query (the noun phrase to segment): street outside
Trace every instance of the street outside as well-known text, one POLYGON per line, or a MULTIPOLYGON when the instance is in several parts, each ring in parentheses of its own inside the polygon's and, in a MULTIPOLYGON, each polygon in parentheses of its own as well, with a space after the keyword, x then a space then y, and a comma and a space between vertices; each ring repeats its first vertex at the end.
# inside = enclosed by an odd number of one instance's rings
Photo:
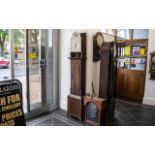
MULTIPOLYGON (((18 77, 18 78, 24 76, 25 76, 26 72, 26 68, 25 65, 15 65, 14 69, 15 71, 15 78, 18 77)), ((1 67, 0 72, 0 81, 6 80, 11 78, 11 69, 9 68, 4 68, 2 69, 1 67)), ((28 74, 33 75, 38 75, 39 70, 38 69, 38 64, 33 64, 33 65, 30 69, 30 73, 28 74)))
MULTIPOLYGON (((30 84, 30 100, 31 106, 30 104, 31 110, 36 108, 41 105, 37 102, 41 102, 41 77, 39 71, 40 70, 38 64, 34 64, 32 65, 34 66, 30 67, 29 72, 30 78, 29 76, 30 84), (37 103, 38 105, 38 106, 36 105, 37 103)), ((24 112, 27 112, 27 106, 26 89, 26 69, 25 65, 15 65, 14 70, 15 68, 15 79, 19 79, 22 84, 23 92, 23 104, 24 112)), ((11 79, 11 69, 9 68, 7 69, 0 69, 0 81, 2 81, 6 80, 11 79)))

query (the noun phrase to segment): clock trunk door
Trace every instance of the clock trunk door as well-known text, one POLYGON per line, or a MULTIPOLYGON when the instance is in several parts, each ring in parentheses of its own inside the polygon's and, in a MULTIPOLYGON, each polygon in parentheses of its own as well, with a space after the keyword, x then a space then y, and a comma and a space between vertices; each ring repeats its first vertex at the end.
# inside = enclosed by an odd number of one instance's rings
POLYGON ((81 94, 81 60, 79 59, 72 59, 71 62, 71 94, 78 95, 80 96, 81 94))

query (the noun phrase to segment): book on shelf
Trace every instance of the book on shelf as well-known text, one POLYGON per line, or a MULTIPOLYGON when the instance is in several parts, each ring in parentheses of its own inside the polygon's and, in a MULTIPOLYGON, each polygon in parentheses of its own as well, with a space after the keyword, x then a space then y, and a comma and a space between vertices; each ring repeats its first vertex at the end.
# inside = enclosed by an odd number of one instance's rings
POLYGON ((141 56, 145 55, 145 48, 143 47, 133 47, 132 52, 132 56, 140 56, 141 54, 141 56))
POLYGON ((125 46, 124 49, 124 56, 130 56, 131 47, 129 46, 125 46))
POLYGON ((118 56, 122 57, 125 56, 130 56, 131 47, 129 46, 120 46, 122 47, 118 47, 118 56))
POLYGON ((145 66, 145 59, 143 58, 131 58, 131 70, 144 70, 145 66))
POLYGON ((145 48, 141 48, 140 51, 140 55, 145 55, 145 48))
POLYGON ((119 59, 118 62, 118 68, 124 68, 129 69, 130 67, 130 59, 128 58, 122 58, 124 59, 119 59))

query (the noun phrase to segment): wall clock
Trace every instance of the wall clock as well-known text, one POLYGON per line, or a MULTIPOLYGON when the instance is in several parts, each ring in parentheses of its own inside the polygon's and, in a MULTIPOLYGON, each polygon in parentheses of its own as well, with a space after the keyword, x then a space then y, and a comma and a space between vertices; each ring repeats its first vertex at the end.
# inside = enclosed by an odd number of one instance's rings
POLYGON ((100 60, 100 49, 102 46, 104 42, 104 38, 102 33, 101 32, 97 32, 93 39, 93 61, 96 62, 100 60))
POLYGON ((155 80, 155 51, 151 53, 150 56, 151 57, 150 60, 150 79, 151 79, 155 80))
POLYGON ((152 63, 155 64, 155 54, 152 58, 152 63))

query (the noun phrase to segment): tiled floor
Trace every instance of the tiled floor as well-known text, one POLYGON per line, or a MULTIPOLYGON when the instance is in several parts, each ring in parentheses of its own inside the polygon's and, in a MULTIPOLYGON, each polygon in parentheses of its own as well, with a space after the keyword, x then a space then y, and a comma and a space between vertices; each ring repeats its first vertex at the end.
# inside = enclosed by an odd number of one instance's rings
POLYGON ((155 107, 146 105, 143 105, 138 103, 128 102, 120 100, 118 100, 116 101, 116 105, 114 121, 108 124, 108 125, 112 125, 129 126, 154 126, 155 124, 155 107))
MULTIPOLYGON (((137 103, 129 102, 121 100, 116 100, 116 104, 114 120, 111 122, 106 123, 106 125, 113 126, 154 126, 155 124, 155 107, 144 105, 137 103)), ((41 116, 35 119, 31 120, 27 122, 27 125, 44 126, 83 126, 88 125, 75 119, 70 117, 67 117, 67 112, 62 110, 57 110, 55 111, 41 116)))

